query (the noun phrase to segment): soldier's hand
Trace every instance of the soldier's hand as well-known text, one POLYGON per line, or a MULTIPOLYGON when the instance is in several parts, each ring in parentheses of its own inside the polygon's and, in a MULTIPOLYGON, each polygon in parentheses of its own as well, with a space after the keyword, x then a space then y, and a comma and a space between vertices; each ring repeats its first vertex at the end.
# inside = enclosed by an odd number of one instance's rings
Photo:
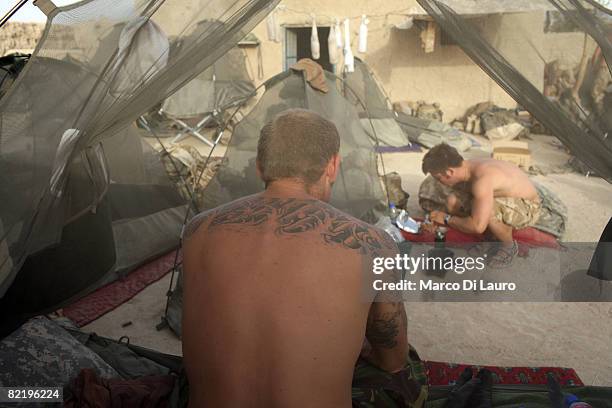
POLYGON ((431 223, 422 223, 421 226, 421 230, 425 231, 426 232, 435 233, 435 231, 437 228, 435 224, 431 223))
POLYGON ((444 225, 444 219, 446 215, 446 213, 439 211, 432 211, 430 214, 430 220, 435 223, 439 224, 444 225))

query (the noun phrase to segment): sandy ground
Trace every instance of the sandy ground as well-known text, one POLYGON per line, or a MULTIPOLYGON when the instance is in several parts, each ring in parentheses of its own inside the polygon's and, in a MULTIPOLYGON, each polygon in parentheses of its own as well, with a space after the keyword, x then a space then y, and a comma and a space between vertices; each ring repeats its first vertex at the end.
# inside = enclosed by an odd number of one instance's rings
MULTIPOLYGON (((612 386, 612 303, 407 303, 409 339, 424 359, 486 365, 557 366, 574 367, 586 384, 612 386)), ((540 175, 533 177, 556 193, 568 207, 569 215, 568 229, 564 242, 596 242, 612 214, 612 186, 601 179, 585 177, 575 173, 555 173, 563 170, 567 157, 554 138, 537 137, 529 143, 535 162, 542 170, 552 173, 545 176, 540 175)), ((155 327, 163 314, 170 277, 168 275, 117 309, 86 326, 84 330, 115 338, 125 335, 135 344, 172 354, 181 354, 181 342, 167 329, 158 332, 155 327), (121 324, 132 321, 130 326, 122 329, 121 324)), ((396 153, 383 155, 386 171, 396 171, 401 175, 404 189, 411 194, 409 209, 414 216, 420 213, 416 197, 419 185, 424 176, 420 171, 421 153, 396 153)))

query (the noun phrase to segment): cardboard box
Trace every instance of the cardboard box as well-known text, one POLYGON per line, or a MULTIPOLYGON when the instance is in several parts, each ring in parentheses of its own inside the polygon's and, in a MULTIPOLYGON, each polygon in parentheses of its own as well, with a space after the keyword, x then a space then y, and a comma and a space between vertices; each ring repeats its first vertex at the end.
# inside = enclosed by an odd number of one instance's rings
POLYGON ((508 141, 506 142, 497 142, 493 143, 493 158, 499 160, 511 162, 522 168, 527 169, 531 166, 531 154, 529 150, 527 142, 513 141, 508 141))

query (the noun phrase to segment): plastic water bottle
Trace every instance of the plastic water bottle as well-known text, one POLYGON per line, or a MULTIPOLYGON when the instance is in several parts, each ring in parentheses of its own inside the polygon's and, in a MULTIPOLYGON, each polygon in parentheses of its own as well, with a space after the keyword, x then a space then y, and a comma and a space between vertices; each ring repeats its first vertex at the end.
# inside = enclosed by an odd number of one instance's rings
POLYGON ((395 224, 398 216, 399 216, 399 211, 396 207, 394 203, 391 202, 389 206, 389 216, 391 220, 392 223, 395 224))

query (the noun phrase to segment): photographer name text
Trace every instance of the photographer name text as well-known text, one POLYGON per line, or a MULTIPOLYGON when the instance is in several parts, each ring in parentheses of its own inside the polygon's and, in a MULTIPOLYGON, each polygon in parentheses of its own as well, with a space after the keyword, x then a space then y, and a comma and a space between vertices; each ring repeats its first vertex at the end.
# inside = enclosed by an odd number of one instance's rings
POLYGON ((373 286, 374 290, 379 291, 430 291, 434 292, 451 291, 484 291, 495 292, 516 291, 516 284, 512 282, 487 282, 483 280, 463 280, 459 282, 437 282, 433 280, 420 280, 418 281, 402 280, 395 282, 386 282, 382 280, 373 280, 373 286))

